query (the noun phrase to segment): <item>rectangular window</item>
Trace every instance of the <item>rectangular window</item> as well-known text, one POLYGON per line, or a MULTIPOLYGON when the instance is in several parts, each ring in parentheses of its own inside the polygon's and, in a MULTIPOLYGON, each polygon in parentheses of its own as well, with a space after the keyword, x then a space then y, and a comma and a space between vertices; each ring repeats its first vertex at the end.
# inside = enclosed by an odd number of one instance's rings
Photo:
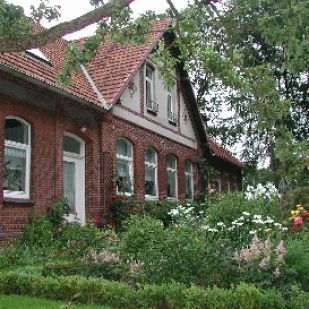
POLYGON ((3 192, 5 197, 20 198, 29 198, 30 194, 30 172, 31 160, 30 125, 25 122, 24 120, 17 117, 8 117, 5 122, 5 130, 4 128, 5 143, 3 169, 3 192))
POLYGON ((147 111, 152 113, 157 114, 159 109, 159 107, 157 103, 155 102, 154 97, 154 70, 152 67, 148 66, 146 66, 146 78, 145 76, 146 82, 146 90, 145 94, 146 100, 146 105, 147 111))
POLYGON ((167 197, 170 198, 177 198, 177 159, 173 155, 169 155, 168 157, 167 155, 167 197))
POLYGON ((175 112, 174 105, 173 107, 174 102, 173 101, 173 97, 171 92, 168 92, 167 95, 167 113, 168 121, 173 124, 176 124, 177 122, 177 114, 175 112))
POLYGON ((117 159, 116 164, 116 183, 117 187, 116 188, 117 194, 131 194, 133 191, 133 148, 131 144, 126 140, 122 138, 118 138, 116 142, 116 155, 117 159))
POLYGON ((194 191, 193 172, 193 166, 191 162, 187 161, 185 163, 185 195, 186 199, 193 200, 194 195, 194 191))
POLYGON ((150 148, 146 148, 145 153, 145 194, 146 198, 151 199, 156 199, 157 197, 157 156, 156 151, 150 148))

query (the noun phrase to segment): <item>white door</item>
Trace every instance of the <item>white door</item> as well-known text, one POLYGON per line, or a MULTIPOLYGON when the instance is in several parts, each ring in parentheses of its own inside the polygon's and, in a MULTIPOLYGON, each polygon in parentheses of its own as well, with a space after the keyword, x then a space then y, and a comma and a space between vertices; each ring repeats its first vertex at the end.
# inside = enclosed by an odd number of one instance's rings
POLYGON ((67 200, 71 208, 72 212, 67 218, 70 222, 75 220, 81 223, 85 223, 85 144, 81 139, 74 135, 68 133, 64 135, 63 150, 63 195, 67 200))

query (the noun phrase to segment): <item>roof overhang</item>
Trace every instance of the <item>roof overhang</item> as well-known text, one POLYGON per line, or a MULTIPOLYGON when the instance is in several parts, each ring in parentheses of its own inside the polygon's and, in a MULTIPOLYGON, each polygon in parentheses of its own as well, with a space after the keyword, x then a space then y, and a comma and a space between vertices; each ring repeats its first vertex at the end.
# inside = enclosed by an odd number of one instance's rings
POLYGON ((45 89, 50 91, 56 94, 69 99, 78 103, 83 106, 87 107, 102 113, 106 112, 107 110, 97 105, 92 102, 86 100, 81 97, 77 96, 66 91, 61 88, 47 83, 42 80, 39 80, 22 72, 7 65, 1 62, 0 63, 0 71, 11 75, 12 76, 29 83, 36 86, 40 87, 41 89, 45 89))

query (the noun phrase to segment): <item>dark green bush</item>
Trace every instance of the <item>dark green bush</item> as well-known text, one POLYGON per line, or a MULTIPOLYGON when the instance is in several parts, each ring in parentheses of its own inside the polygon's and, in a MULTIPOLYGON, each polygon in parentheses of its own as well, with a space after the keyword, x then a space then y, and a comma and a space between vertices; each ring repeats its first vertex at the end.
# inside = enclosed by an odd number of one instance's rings
POLYGON ((120 262, 85 262, 79 261, 81 262, 58 264, 50 265, 46 265, 43 270, 43 276, 67 276, 78 275, 88 277, 101 277, 105 279, 111 280, 118 281, 124 278, 128 274, 128 269, 126 265, 120 262))
POLYGON ((0 273, 0 293, 7 294, 18 294, 70 301, 88 304, 108 305, 117 308, 156 308, 160 309, 185 308, 199 308, 220 309, 225 308, 234 309, 263 309, 267 308, 274 309, 284 308, 303 309, 308 308, 308 293, 298 291, 294 291, 291 295, 291 299, 285 301, 280 294, 274 290, 258 290, 253 285, 242 284, 235 287, 235 289, 226 289, 214 288, 206 290, 195 286, 188 288, 183 285, 175 283, 159 285, 151 285, 139 286, 135 289, 131 288, 126 284, 97 279, 74 276, 70 277, 42 277, 38 276, 13 273, 0 273))
POLYGON ((223 194, 216 199, 209 201, 206 213, 209 223, 215 224, 218 222, 222 222, 226 224, 230 224, 234 220, 242 215, 243 212, 248 212, 252 214, 259 214, 266 217, 267 216, 274 217, 277 221, 282 221, 281 209, 280 208, 279 200, 275 200, 271 201, 267 204, 261 199, 257 200, 250 200, 246 199, 242 193, 230 193, 228 194, 223 194))

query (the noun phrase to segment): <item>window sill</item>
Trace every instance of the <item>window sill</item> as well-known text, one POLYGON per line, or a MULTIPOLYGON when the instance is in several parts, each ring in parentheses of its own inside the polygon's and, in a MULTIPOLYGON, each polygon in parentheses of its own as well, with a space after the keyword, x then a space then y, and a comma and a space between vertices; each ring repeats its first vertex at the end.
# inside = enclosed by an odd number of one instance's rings
POLYGON ((35 204, 29 199, 23 198, 5 197, 4 197, 3 201, 3 205, 8 206, 14 205, 19 206, 25 206, 27 207, 32 206, 35 204))
POLYGON ((169 124, 174 126, 177 127, 177 123, 176 122, 169 119, 168 120, 169 124))
POLYGON ((145 195, 145 200, 148 201, 158 201, 158 197, 156 196, 145 195))
POLYGON ((154 116, 157 116, 158 112, 154 110, 150 109, 147 108, 147 113, 148 113, 154 116))

